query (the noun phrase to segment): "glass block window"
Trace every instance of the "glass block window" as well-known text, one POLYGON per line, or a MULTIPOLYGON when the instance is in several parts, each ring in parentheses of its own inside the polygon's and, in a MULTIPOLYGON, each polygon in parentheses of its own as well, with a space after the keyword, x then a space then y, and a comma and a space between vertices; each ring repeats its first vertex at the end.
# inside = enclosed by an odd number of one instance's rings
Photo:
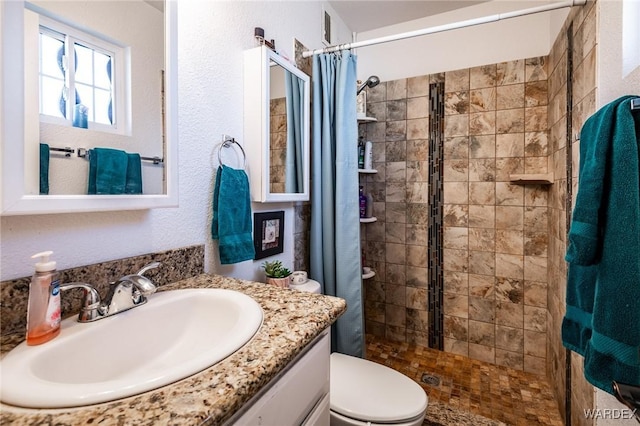
POLYGON ((125 100, 116 99, 115 85, 124 80, 123 76, 119 77, 116 65, 118 58, 124 56, 123 49, 93 35, 85 34, 79 30, 70 28, 51 19, 47 19, 40 25, 39 36, 39 105, 41 115, 48 121, 52 119, 59 124, 65 123, 71 126, 89 128, 97 130, 116 130, 118 123, 118 108, 125 100))

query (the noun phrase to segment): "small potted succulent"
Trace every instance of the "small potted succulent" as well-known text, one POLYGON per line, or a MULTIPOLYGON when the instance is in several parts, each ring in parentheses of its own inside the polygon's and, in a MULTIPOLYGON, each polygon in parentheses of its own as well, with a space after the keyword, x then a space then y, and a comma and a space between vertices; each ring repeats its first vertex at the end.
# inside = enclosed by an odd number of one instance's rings
POLYGON ((284 288, 288 288, 291 280, 290 276, 292 273, 288 268, 284 267, 280 260, 273 261, 265 261, 262 266, 265 271, 266 276, 268 284, 276 285, 276 286, 284 288))

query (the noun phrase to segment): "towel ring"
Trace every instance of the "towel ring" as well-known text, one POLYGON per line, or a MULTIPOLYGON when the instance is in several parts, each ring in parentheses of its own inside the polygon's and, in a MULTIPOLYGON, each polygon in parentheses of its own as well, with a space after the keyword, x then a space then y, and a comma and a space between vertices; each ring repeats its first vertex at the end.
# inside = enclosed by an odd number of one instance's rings
POLYGON ((233 138, 232 139, 228 139, 223 141, 219 150, 218 151, 218 155, 219 165, 221 166, 223 165, 221 153, 222 152, 222 148, 228 148, 235 144, 240 148, 243 158, 243 167, 246 168, 246 154, 242 146, 233 138))

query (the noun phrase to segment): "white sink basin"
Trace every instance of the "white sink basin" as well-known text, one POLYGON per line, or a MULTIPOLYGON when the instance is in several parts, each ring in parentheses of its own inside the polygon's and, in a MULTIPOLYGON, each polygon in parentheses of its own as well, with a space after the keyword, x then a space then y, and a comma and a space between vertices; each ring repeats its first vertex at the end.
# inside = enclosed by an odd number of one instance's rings
POLYGON ((147 304, 92 323, 78 323, 75 317, 63 321, 60 335, 50 342, 37 346, 28 346, 24 342, 8 353, 0 363, 0 397, 3 403, 30 408, 56 408, 81 406, 110 401, 138 394, 175 382, 208 368, 236 351, 249 341, 259 328, 263 318, 261 306, 250 297, 236 291, 220 289, 187 289, 156 293, 150 296, 147 304))

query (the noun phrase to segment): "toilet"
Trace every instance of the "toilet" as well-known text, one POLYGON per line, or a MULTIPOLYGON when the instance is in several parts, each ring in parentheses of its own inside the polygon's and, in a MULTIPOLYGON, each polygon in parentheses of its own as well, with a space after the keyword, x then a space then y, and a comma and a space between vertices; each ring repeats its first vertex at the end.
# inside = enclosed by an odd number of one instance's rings
MULTIPOLYGON (((421 426, 427 410, 428 399, 425 391, 415 382, 408 377, 390 368, 377 363, 356 357, 333 352, 330 356, 330 426, 421 426)), ((320 285, 315 281, 309 280, 303 284, 289 286, 294 290, 316 293, 320 293, 320 285)))

